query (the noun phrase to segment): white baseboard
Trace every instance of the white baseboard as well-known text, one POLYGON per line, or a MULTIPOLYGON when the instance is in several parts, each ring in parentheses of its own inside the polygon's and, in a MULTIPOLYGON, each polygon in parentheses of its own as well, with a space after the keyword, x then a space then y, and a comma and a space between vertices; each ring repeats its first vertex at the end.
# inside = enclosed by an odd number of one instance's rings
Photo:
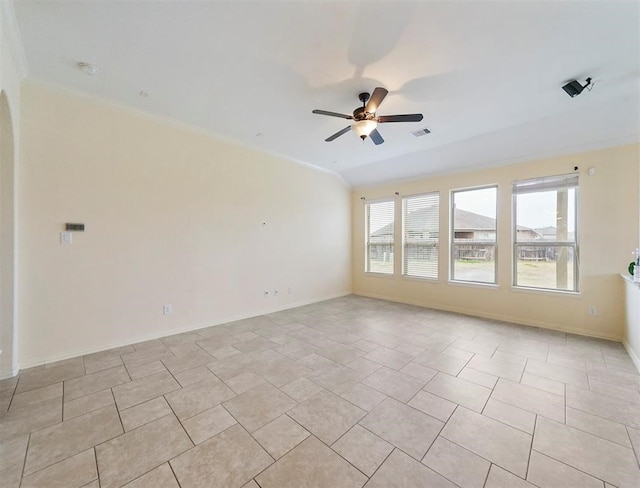
POLYGON ((6 379, 14 377, 18 374, 19 370, 20 369, 16 368, 12 370, 8 370, 0 371, 0 381, 6 379))
MULTIPOLYGON (((19 370, 53 362, 69 359, 93 353, 146 341, 199 330, 206 328, 277 312, 350 295, 352 292, 343 292, 318 298, 298 302, 284 306, 266 310, 250 315, 240 315, 227 317, 214 323, 203 324, 170 331, 163 331, 148 335, 137 337, 127 341, 108 344, 103 346, 76 351, 67 354, 33 360, 21 365, 12 371, 0 371, 0 380, 10 378, 18 374, 19 370)), ((435 305, 427 305, 413 301, 401 301, 392 297, 361 293, 353 293, 354 295, 429 308, 507 322, 597 338, 621 342, 620 338, 603 335, 597 335, 590 331, 578 329, 572 329, 559 327, 555 324, 527 322, 514 318, 497 314, 483 314, 454 307, 442 307, 435 305)), ((636 367, 640 373, 640 359, 626 341, 622 340, 624 346, 636 367)))
POLYGON ((457 307, 444 306, 437 304, 427 304, 414 300, 402 300, 392 297, 374 294, 361 293, 353 292, 354 295, 400 303, 449 312, 455 313, 504 322, 534 327, 600 339, 608 340, 618 342, 622 341, 622 337, 605 334, 598 334, 591 330, 565 327, 554 323, 550 323, 539 321, 530 321, 524 320, 520 317, 513 317, 501 314, 494 314, 457 307))
POLYGON ((636 353, 631 347, 626 340, 623 340, 622 343, 630 357, 636 368, 639 373, 640 373, 640 359, 636 353))
POLYGON ((159 331, 155 333, 136 337, 126 341, 112 343, 97 347, 73 351, 74 352, 43 358, 38 358, 19 365, 14 374, 6 377, 15 376, 20 370, 54 362, 73 358, 120 347, 179 334, 187 332, 191 332, 210 327, 278 312, 349 295, 352 292, 342 292, 340 293, 298 302, 288 304, 284 306, 266 309, 254 314, 248 315, 239 315, 226 317, 213 323, 201 324, 180 329, 159 331))

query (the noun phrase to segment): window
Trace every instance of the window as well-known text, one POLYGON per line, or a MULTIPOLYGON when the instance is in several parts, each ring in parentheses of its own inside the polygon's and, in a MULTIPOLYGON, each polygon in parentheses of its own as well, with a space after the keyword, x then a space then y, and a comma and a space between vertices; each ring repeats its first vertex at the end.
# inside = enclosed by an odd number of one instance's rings
POLYGON ((570 174, 518 181, 513 183, 513 200, 515 221, 514 236, 514 286, 578 292, 577 222, 576 213, 578 193, 578 174, 570 174))
POLYGON ((439 193, 430 193, 425 195, 412 196, 403 198, 403 275, 407 276, 425 278, 438 278, 439 228, 439 193))
POLYGON ((394 218, 395 206, 393 200, 374 202, 365 204, 366 224, 366 258, 365 271, 368 272, 390 274, 394 274, 394 218))
POLYGON ((451 271, 451 279, 456 281, 496 284, 496 242, 497 186, 482 188, 461 190, 452 192, 451 271))

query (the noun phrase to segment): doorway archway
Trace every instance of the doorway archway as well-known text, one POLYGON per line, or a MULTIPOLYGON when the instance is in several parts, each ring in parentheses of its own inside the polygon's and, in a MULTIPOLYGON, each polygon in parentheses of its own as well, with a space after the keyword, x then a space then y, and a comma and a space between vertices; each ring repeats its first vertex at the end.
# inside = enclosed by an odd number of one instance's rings
POLYGON ((2 352, 0 356, 0 379, 13 375, 15 366, 16 336, 14 327, 15 319, 15 176, 14 132, 9 104, 6 94, 3 90, 0 94, 0 348, 2 352))

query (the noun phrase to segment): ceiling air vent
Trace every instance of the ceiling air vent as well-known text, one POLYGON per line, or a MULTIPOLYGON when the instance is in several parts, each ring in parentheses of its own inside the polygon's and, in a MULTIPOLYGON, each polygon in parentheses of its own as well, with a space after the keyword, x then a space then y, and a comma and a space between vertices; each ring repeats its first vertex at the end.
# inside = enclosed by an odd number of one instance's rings
POLYGON ((412 134, 416 137, 424 136, 425 135, 431 133, 430 129, 426 128, 424 128, 417 131, 412 132, 412 134))

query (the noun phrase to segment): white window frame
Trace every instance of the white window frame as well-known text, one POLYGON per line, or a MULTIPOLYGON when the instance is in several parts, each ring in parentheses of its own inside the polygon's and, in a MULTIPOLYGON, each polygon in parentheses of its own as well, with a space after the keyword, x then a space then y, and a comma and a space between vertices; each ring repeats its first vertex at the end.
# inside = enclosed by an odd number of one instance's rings
POLYGON ((369 201, 364 201, 365 213, 365 244, 364 248, 365 254, 365 273, 386 276, 393 276, 395 273, 395 249, 396 245, 395 240, 396 218, 396 198, 389 198, 387 199, 380 199, 369 201), (371 205, 381 204, 382 203, 390 203, 393 205, 392 240, 390 244, 392 251, 392 255, 390 260, 391 266, 391 272, 377 271, 371 271, 370 256, 370 248, 371 244, 370 239, 370 211, 371 205))
POLYGON ((513 224, 512 231, 512 287, 523 290, 547 291, 558 293, 576 294, 580 292, 578 228, 579 178, 577 173, 573 174, 560 175, 513 181, 512 192, 513 224), (573 219, 574 237, 573 241, 569 240, 563 241, 543 241, 539 242, 531 241, 518 241, 517 234, 518 227, 517 216, 517 195, 527 193, 539 193, 543 191, 556 191, 563 188, 574 189, 574 214, 573 219), (567 247, 573 250, 573 279, 574 289, 539 287, 527 285, 518 285, 518 274, 517 263, 519 254, 518 247, 560 248, 567 247), (516 191, 516 185, 524 185, 531 184, 527 190, 516 191), (576 181, 574 185, 562 183, 562 180, 576 181))
POLYGON ((408 278, 426 280, 439 280, 440 244, 441 237, 440 234, 440 191, 429 192, 404 196, 402 198, 402 205, 401 209, 402 213, 402 276, 408 278), (407 241, 406 225, 407 223, 407 214, 406 209, 408 200, 434 196, 437 200, 437 210, 436 217, 437 221, 438 237, 436 242, 428 243, 426 247, 435 249, 436 261, 435 276, 428 276, 413 274, 409 274, 408 269, 408 248, 410 244, 407 241))
POLYGON ((498 206, 499 188, 496 184, 482 186, 457 189, 450 192, 450 245, 449 268, 449 280, 453 283, 457 283, 492 286, 497 285, 498 273, 498 243, 497 239, 498 233, 498 206), (488 189, 495 188, 496 194, 496 203, 495 218, 496 224, 494 241, 476 240, 455 241, 455 194, 488 189), (494 272, 494 278, 492 282, 488 281, 464 280, 455 277, 455 267, 456 245, 460 245, 463 242, 468 245, 475 245, 489 247, 493 248, 494 272))

